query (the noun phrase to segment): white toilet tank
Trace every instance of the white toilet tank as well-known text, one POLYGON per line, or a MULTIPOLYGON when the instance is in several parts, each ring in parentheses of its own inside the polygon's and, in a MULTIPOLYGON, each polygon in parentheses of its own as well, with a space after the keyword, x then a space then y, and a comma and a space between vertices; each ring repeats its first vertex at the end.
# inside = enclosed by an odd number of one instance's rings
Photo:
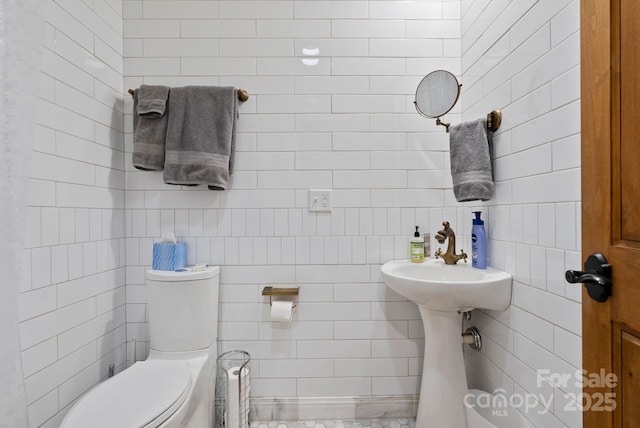
POLYGON ((189 270, 184 272, 180 272, 156 270, 148 270, 146 274, 147 292, 147 311, 149 324, 150 346, 152 350, 164 352, 176 352, 200 350, 209 348, 217 339, 218 325, 219 267, 210 266, 203 271, 194 272, 189 270))

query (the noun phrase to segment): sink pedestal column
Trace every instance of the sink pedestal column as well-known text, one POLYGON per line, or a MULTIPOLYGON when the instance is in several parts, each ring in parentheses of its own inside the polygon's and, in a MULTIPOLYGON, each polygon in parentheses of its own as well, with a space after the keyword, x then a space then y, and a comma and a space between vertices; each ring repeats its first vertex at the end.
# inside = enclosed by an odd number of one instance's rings
POLYGON ((467 428, 466 409, 463 402, 467 389, 467 382, 462 350, 461 331, 462 315, 455 312, 448 312, 431 310, 419 306, 425 333, 425 343, 424 360, 419 405, 417 415, 416 428, 467 428))

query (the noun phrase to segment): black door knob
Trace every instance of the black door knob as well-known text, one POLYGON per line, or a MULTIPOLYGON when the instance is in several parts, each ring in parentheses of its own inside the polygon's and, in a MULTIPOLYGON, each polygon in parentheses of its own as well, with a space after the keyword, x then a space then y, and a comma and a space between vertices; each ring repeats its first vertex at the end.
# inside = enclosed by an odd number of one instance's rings
POLYGON ((587 258, 584 265, 585 271, 566 270, 565 275, 566 280, 570 283, 583 283, 587 289, 588 295, 594 300, 601 302, 605 302, 612 294, 611 266, 603 255, 599 253, 594 253, 587 258))

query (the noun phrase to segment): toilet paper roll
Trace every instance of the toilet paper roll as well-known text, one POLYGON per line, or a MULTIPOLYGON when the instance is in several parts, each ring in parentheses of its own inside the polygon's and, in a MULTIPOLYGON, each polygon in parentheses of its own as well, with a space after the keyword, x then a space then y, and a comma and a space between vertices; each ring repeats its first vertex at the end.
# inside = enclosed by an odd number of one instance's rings
POLYGON ((292 318, 293 302, 289 301, 273 301, 271 308, 271 321, 287 322, 291 322, 292 318))
MULTIPOLYGON (((240 367, 232 367, 227 370, 227 395, 226 428, 246 428, 241 423, 240 406, 240 402, 248 403, 249 385, 248 371, 245 367, 240 374, 240 367)), ((248 405, 247 408, 242 410, 248 410, 248 405)))

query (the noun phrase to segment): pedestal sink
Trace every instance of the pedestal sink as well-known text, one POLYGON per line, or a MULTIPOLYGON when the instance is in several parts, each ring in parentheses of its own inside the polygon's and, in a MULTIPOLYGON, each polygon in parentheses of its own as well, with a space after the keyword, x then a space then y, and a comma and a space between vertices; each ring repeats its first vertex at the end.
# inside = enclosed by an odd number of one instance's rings
POLYGON ((382 277, 390 288, 418 305, 423 322, 425 334, 425 348, 421 390, 416 424, 416 428, 469 428, 467 421, 467 409, 464 403, 467 386, 461 338, 462 313, 475 308, 493 310, 504 310, 510 305, 512 278, 510 274, 490 268, 484 269, 476 269, 465 263, 447 265, 441 260, 429 260, 422 263, 412 263, 407 260, 386 262, 381 268, 382 277))

